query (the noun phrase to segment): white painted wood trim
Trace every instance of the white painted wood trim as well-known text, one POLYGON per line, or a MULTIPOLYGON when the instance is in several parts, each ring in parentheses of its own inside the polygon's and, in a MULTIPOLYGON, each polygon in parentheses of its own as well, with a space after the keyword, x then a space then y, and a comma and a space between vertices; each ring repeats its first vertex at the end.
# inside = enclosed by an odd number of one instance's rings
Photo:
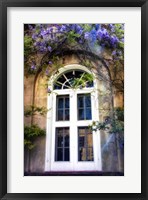
MULTIPOLYGON (((93 122, 91 121, 95 121, 99 119, 99 113, 98 90, 98 86, 97 79, 95 79, 94 81, 94 85, 92 88, 74 89, 76 90, 71 89, 57 90, 54 91, 48 96, 47 101, 48 109, 50 109, 48 113, 47 114, 47 125, 46 142, 45 167, 45 171, 73 171, 96 170, 100 171, 102 170, 101 153, 101 146, 100 135, 99 131, 95 132, 93 132, 93 139, 94 157, 94 161, 88 161, 90 162, 84 161, 78 162, 78 156, 77 149, 78 137, 77 128, 80 126, 88 126, 93 122), (70 158, 71 160, 67 162, 59 161, 54 161, 55 149, 55 128, 57 127, 69 127, 70 129, 70 158), (92 118, 92 120, 82 120, 77 121, 77 94, 85 94, 90 92, 91 96, 92 118), (56 121, 56 96, 58 95, 69 95, 70 97, 70 121, 56 121)), ((72 65, 68 65, 59 69, 59 74, 55 76, 51 77, 50 81, 49 82, 49 87, 52 91, 53 87, 53 81, 58 78, 60 74, 68 70, 76 69, 80 69, 89 73, 91 73, 87 68, 81 65, 74 64, 72 65)))

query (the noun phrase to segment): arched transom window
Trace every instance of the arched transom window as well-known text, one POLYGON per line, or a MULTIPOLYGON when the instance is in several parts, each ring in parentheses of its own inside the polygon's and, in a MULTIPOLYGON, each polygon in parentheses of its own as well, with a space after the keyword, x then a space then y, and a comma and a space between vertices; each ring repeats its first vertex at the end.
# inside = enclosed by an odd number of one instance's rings
POLYGON ((68 71, 66 72, 61 75, 54 83, 54 89, 66 89, 77 88, 81 89, 85 87, 87 88, 92 87, 93 87, 93 76, 90 74, 84 71, 80 70, 72 69, 74 70, 68 71))

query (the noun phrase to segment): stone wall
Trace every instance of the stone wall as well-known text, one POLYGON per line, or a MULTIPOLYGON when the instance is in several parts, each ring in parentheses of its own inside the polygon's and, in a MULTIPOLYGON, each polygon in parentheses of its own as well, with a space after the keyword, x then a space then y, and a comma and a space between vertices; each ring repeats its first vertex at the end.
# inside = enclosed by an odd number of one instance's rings
MULTIPOLYGON (((99 60, 98 63, 92 63, 94 69, 93 69, 96 74, 100 72, 101 76, 98 76, 98 91, 99 95, 98 97, 99 111, 100 121, 104 120, 106 116, 111 115, 112 109, 112 96, 113 98, 114 107, 123 107, 123 93, 117 93, 113 95, 111 92, 110 83, 103 77, 107 77, 107 72, 105 68, 99 60), (99 66, 101 66, 100 68, 99 70, 99 66)), ((124 165, 123 161, 124 157, 124 153, 123 149, 118 148, 118 144, 116 140, 116 136, 112 134, 112 135, 103 131, 100 131, 101 139, 102 166, 103 171, 124 171, 124 165)), ((45 165, 45 152, 46 136, 40 137, 35 141, 35 147, 30 152, 30 165, 28 159, 28 154, 25 149, 25 162, 24 160, 25 171, 28 171, 28 169, 33 172, 43 172, 45 165), (29 165, 29 169, 28 166, 29 165)), ((40 74, 37 79, 35 86, 35 93, 34 104, 37 106, 43 107, 41 106, 47 107, 47 86, 48 82, 47 78, 45 74, 40 74)), ((34 77, 32 76, 24 79, 24 102, 25 106, 32 105, 33 97, 33 91, 34 77)), ((66 56, 59 61, 59 66, 62 62, 63 65, 76 64, 81 64, 81 62, 75 54, 70 56, 66 56)), ((41 128, 46 129, 46 116, 35 115, 33 119, 33 124, 38 124, 41 128)), ((31 124, 31 119, 27 117, 25 120, 25 124, 31 124)))

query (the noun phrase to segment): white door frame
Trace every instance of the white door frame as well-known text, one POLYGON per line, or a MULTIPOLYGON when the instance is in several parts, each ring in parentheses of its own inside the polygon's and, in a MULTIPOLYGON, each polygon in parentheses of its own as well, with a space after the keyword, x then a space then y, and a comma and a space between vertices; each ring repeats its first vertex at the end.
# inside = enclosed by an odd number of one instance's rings
POLYGON ((49 110, 47 114, 47 126, 46 143, 45 166, 45 171, 102 171, 101 156, 101 146, 100 135, 99 131, 93 132, 93 149, 94 161, 78 161, 78 149, 77 145, 78 141, 78 134, 77 127, 85 126, 89 126, 92 122, 93 121, 97 121, 99 118, 99 108, 97 84, 96 80, 94 80, 94 88, 90 88, 76 89, 77 90, 71 89, 55 90, 48 96, 47 100, 48 102, 48 106, 47 106, 49 110), (56 127, 69 127, 70 131, 70 161, 55 161, 55 131, 56 127), (77 94, 84 94, 86 93, 90 93, 91 95, 92 120, 78 121, 77 118, 77 94), (58 95, 69 95, 70 97, 70 121, 56 121, 56 96, 58 95))

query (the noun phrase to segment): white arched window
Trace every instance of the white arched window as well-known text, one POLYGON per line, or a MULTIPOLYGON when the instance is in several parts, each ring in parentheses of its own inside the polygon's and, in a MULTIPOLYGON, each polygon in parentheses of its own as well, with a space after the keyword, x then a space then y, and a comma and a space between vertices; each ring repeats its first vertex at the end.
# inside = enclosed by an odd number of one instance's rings
POLYGON ((99 119, 98 102, 97 86, 97 82, 94 76, 86 67, 79 65, 68 65, 61 68, 58 74, 50 79, 49 83, 49 87, 52 92, 48 97, 48 107, 49 111, 47 117, 47 125, 46 148, 45 171, 78 171, 101 170, 101 163, 100 140, 100 136, 98 132, 92 132, 89 126, 93 123, 91 122, 99 119))

